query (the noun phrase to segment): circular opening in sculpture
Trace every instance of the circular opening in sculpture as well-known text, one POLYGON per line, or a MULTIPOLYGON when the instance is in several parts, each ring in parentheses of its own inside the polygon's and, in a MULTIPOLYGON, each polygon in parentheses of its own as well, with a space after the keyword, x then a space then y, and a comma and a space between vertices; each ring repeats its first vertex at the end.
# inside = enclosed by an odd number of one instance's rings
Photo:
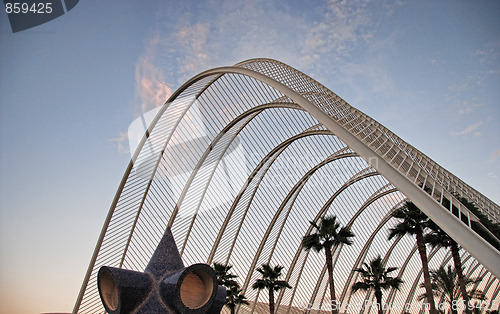
POLYGON ((180 290, 180 295, 182 302, 187 308, 192 309, 197 309, 202 307, 209 301, 213 291, 213 279, 209 274, 204 271, 200 270, 196 270, 189 273, 184 279, 181 285, 180 290))
POLYGON ((104 271, 101 275, 99 279, 99 283, 102 299, 109 310, 117 310, 119 303, 118 294, 118 290, 114 280, 111 274, 112 273, 108 271, 104 271))

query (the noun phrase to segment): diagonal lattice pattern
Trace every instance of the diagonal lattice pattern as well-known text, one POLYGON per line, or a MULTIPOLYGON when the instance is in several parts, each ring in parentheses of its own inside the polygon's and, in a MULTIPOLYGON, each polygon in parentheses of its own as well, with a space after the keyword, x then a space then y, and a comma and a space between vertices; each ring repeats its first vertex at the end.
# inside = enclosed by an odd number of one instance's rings
MULTIPOLYGON (((96 285, 97 270, 104 265, 143 271, 167 225, 171 228, 185 264, 218 262, 231 264, 250 302, 250 306, 240 307, 239 313, 259 312, 267 298, 249 287, 257 277, 255 269, 263 263, 283 264, 286 279, 293 288, 282 292, 276 297, 279 313, 322 313, 317 307, 330 302, 323 255, 304 251, 301 246, 301 238, 311 231, 309 221, 334 213, 344 225, 348 224, 356 235, 354 245, 337 248, 333 257, 336 284, 342 303, 359 304, 373 299, 373 292, 351 294, 350 288, 358 279, 353 270, 380 253, 387 265, 399 267, 399 276, 406 282, 401 291, 390 291, 384 295, 384 303, 419 305, 421 267, 414 240, 407 237, 387 241, 388 229, 396 223, 390 216, 390 211, 409 197, 465 248, 461 251, 465 273, 471 276, 485 276, 479 287, 485 291, 490 299, 497 299, 500 288, 499 275, 500 253, 471 229, 471 222, 479 222, 478 218, 457 200, 458 196, 467 198, 495 223, 500 221, 500 207, 371 118, 351 106, 331 91, 299 71, 275 60, 254 59, 229 67, 208 70, 185 83, 160 110, 139 145, 126 171, 106 220, 73 313, 103 313, 96 285)), ((448 251, 437 249, 429 252, 431 269, 451 263, 448 251)), ((357 312, 372 312, 376 309, 364 309, 357 312)), ((391 312, 400 313, 404 310, 395 308, 391 312)))

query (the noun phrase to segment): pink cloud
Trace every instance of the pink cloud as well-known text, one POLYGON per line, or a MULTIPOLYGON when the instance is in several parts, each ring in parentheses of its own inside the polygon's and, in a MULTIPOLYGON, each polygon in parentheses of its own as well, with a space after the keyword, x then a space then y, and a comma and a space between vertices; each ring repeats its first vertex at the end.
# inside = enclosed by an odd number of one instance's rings
POLYGON ((135 75, 136 85, 136 92, 141 101, 141 108, 143 112, 145 112, 153 108, 163 105, 168 98, 172 95, 172 89, 165 81, 164 77, 161 71, 154 63, 154 58, 157 46, 159 42, 159 38, 155 36, 148 44, 148 46, 145 52, 139 59, 136 65, 136 71, 135 75))

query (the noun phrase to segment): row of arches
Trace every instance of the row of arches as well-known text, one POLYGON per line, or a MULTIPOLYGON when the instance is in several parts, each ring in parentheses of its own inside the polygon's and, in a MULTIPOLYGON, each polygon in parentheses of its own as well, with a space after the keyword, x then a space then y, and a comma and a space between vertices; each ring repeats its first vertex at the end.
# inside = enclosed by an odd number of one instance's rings
MULTIPOLYGON (((414 242, 407 237, 387 242, 387 230, 394 224, 389 212, 407 198, 427 204, 445 213, 435 217, 449 219, 449 211, 433 200, 434 195, 444 195, 453 201, 453 195, 448 190, 457 179, 432 163, 385 128, 353 108, 323 86, 294 69, 273 60, 252 60, 232 67, 209 70, 186 82, 159 111, 139 144, 116 195, 105 223, 74 309, 75 313, 96 313, 101 307, 95 283, 97 270, 103 265, 138 270, 144 269, 165 229, 170 226, 184 263, 228 263, 232 265, 251 304, 241 312, 253 311, 258 303, 266 302, 264 297, 249 288, 256 278, 255 269, 264 263, 284 265, 286 279, 294 288, 278 295, 279 312, 315 312, 308 305, 329 303, 324 256, 303 251, 301 238, 311 232, 310 222, 333 213, 356 234, 354 246, 336 248, 334 256, 336 283, 342 288, 341 301, 355 304, 374 298, 371 294, 350 294, 350 288, 357 279, 353 270, 377 254, 382 254, 384 263, 400 268, 399 274, 406 284, 401 291, 390 291, 384 299, 388 303, 408 304, 417 302, 421 272, 414 242), (423 188, 429 185, 433 188, 430 195, 423 188), (432 166, 428 172, 423 164, 432 166)), ((490 278, 480 285, 492 297, 496 299, 500 284, 490 265, 488 270, 474 257, 463 249, 462 255, 470 275, 487 273, 490 278)), ((435 267, 449 262, 449 256, 441 249, 430 253, 431 265, 435 267)), ((486 212, 496 212, 499 205, 487 203, 486 212)), ((453 224, 468 227, 458 219, 453 224)), ((486 245, 485 255, 492 251, 486 245)), ((498 250, 493 257, 497 262, 498 250)))

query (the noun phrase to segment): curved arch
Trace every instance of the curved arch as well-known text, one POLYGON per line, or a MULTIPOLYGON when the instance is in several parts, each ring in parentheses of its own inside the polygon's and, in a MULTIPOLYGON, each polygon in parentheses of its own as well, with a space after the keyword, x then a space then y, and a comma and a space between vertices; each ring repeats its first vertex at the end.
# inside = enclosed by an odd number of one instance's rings
MULTIPOLYGON (((234 66, 211 69, 197 75, 181 86, 161 108, 140 142, 126 170, 103 226, 74 309, 76 314, 87 290, 89 302, 85 300, 84 311, 97 312, 96 292, 93 288, 97 266, 104 264, 137 268, 148 258, 149 250, 162 228, 173 224, 177 213, 197 175, 193 171, 180 188, 183 196, 179 197, 168 194, 168 187, 155 180, 158 167, 174 133, 195 101, 201 101, 203 110, 212 110, 220 101, 229 111, 220 122, 214 127, 209 147, 203 147, 197 162, 200 166, 209 158, 220 160, 239 130, 235 125, 256 116, 266 107, 288 107, 299 110, 316 122, 297 121, 302 133, 332 134, 367 163, 368 169, 358 176, 374 176, 373 169, 387 180, 399 191, 410 199, 496 277, 500 275, 500 253, 470 229, 470 221, 479 221, 454 195, 462 196, 476 203, 484 213, 497 222, 500 215, 500 207, 485 197, 370 117, 351 106, 338 96, 308 76, 278 61, 267 59, 255 59, 242 62, 234 66), (133 170, 141 162, 146 162, 148 179, 141 178, 133 170), (158 149, 148 155, 148 146, 152 140, 158 141, 158 149), (152 230, 148 230, 153 219, 159 219, 152 230), (217 146, 219 156, 210 150, 217 146), (449 207, 443 207, 445 199, 449 201, 449 207), (168 114, 174 114, 174 119, 167 119, 168 114), (236 133, 227 136, 224 130, 236 133), (146 244, 148 248, 142 248, 141 244, 146 244), (314 123, 321 123, 314 128, 314 123), (150 207, 159 206, 157 210, 150 207)), ((242 209, 246 216, 263 175, 269 170, 272 162, 292 143, 277 136, 278 144, 268 148, 269 143, 261 144, 265 152, 260 158, 245 185, 235 197, 220 222, 223 226, 214 234, 215 242, 203 258, 211 263, 219 247, 229 248, 228 260, 237 243, 245 216, 241 218, 239 225, 231 225, 230 243, 225 240, 227 228, 237 206, 249 205, 242 209), (251 198, 250 203, 240 204, 243 194, 251 198)), ((191 234, 195 220, 201 218, 192 216, 183 229, 183 253, 189 240, 197 238, 191 234)), ((287 127, 271 119, 271 127, 262 132, 279 132, 287 127)), ((301 255, 299 250, 294 257, 286 278, 291 278, 301 255)), ((321 285, 321 275, 313 291, 311 300, 315 300, 321 285)), ((319 212, 309 213, 317 219, 329 209, 325 205, 319 212)), ((213 177, 213 172, 201 183, 206 189, 213 177)), ((276 215, 265 229, 272 231, 277 220, 276 215)), ((286 216, 273 247, 275 249, 288 216, 286 216)), ((290 202, 295 202, 290 190, 283 190, 290 202)), ((289 303, 289 311, 299 288, 295 288, 289 303)), ((331 155, 327 147, 320 147, 325 156, 331 155)), ((200 208, 204 193, 201 189, 202 196, 196 206, 200 208)), ((245 282, 250 281, 251 273, 247 272, 245 282)), ((391 290, 388 301, 397 295, 391 290)), ((307 255, 299 269, 304 270, 307 255)), ((285 295, 280 292, 278 306, 285 295)), ((367 248, 367 244, 357 253, 362 254, 367 248)), ((394 242, 390 249, 399 250, 394 242)), ((360 196, 364 202, 370 201, 364 196, 360 196)), ((280 211, 286 211, 282 202, 280 211)), ((272 254, 264 256, 270 261, 272 254)), ((368 190, 364 186, 357 191, 368 190)), ((299 274, 297 283, 302 282, 299 274)), ((265 244, 269 235, 263 238, 265 244)), ((409 257, 405 262, 405 268, 409 261, 409 257)), ((340 247, 336 254, 338 259, 340 247)))
MULTIPOLYGON (((201 205, 203 197, 207 190, 218 164, 231 144, 242 129, 253 119, 263 111, 270 108, 292 108, 297 109, 296 105, 292 103, 267 103, 253 108, 245 112, 236 118, 222 130, 210 144, 202 155, 190 177, 186 183, 182 193, 178 200, 173 213, 172 214, 168 226, 171 227, 186 195, 190 187, 200 168, 218 143, 230 130, 240 122, 242 123, 234 133, 230 139, 221 150, 220 154, 215 163, 209 179, 206 182, 204 190, 196 209, 196 213, 201 205)), ((194 215, 184 241, 180 250, 181 257, 189 236, 189 230, 192 228, 196 215, 194 215)))
MULTIPOLYGON (((220 230, 207 262, 212 263, 216 251, 233 213, 245 192, 251 187, 253 188, 252 195, 256 193, 261 181, 273 163, 287 147, 295 141, 304 137, 316 135, 331 135, 330 131, 318 130, 314 129, 307 130, 288 139, 282 142, 268 153, 255 168, 252 173, 248 177, 247 181, 243 186, 234 201, 228 213, 220 230), (258 176, 255 184, 251 186, 252 181, 258 176)), ((244 212, 246 213, 248 210, 251 202, 252 196, 247 205, 244 212)), ((228 253, 226 264, 229 259, 232 253, 228 253)), ((237 235, 236 233, 232 246, 233 248, 237 235)), ((244 217, 241 221, 240 226, 243 221, 244 217)))
MULTIPOLYGON (((416 278, 413 283, 407 298, 405 304, 412 304, 411 301, 415 298, 415 294, 417 289, 418 284, 420 281, 420 277, 424 276, 423 275, 423 270, 421 269, 417 272, 416 278)), ((432 261, 431 260, 438 251, 440 249, 436 248, 435 247, 428 255, 428 262, 432 261)), ((421 309, 421 313, 423 310, 424 309, 421 309)))
MULTIPOLYGON (((254 257, 248 273, 247 279, 243 285, 243 291, 245 291, 248 286, 249 281, 263 250, 269 238, 269 236, 283 210, 287 207, 288 208, 286 216, 292 210, 294 201, 298 197, 299 193, 316 171, 328 164, 344 158, 358 157, 355 153, 350 152, 345 148, 336 152, 318 164, 313 167, 299 179, 282 202, 279 208, 275 213, 273 218, 260 242, 260 244, 254 257)), ((269 263, 273 255, 274 249, 276 247, 279 237, 278 235, 274 242, 273 248, 270 252, 266 262, 269 263)), ((283 291, 280 291, 279 295, 276 301, 276 308, 279 308, 281 299, 283 295, 283 291)), ((294 266, 291 266, 286 276, 285 281, 289 277, 293 270, 294 266)), ((281 232, 287 219, 284 219, 282 224, 277 234, 281 233, 281 232)), ((258 298, 258 291, 257 296, 258 298)))
MULTIPOLYGON (((278 216, 281 212, 283 210, 283 206, 288 198, 292 196, 293 190, 292 190, 287 197, 282 203, 279 209, 274 216, 272 221, 267 230, 255 255, 249 270, 249 275, 242 288, 244 293, 248 286, 251 274, 254 270, 259 258, 265 243, 273 226, 276 221, 278 216)), ((368 174, 364 176, 356 174, 353 178, 344 184, 340 189, 336 191, 334 195, 336 196, 338 195, 351 184, 369 176, 374 174, 368 174)), ((326 164, 333 161, 337 160, 341 158, 354 157, 353 153, 345 153, 347 154, 333 156, 323 163, 320 164, 319 167, 315 167, 311 170, 311 174, 326 164)), ((301 181, 293 188, 298 189, 303 186, 301 181)), ((305 179, 308 180, 310 176, 304 176, 305 179)), ((330 204, 333 202, 334 197, 332 197, 330 204)), ((276 304, 276 308, 278 308, 280 304, 276 304)), ((302 247, 302 245, 299 246, 302 247)))
MULTIPOLYGON (((446 210, 425 191, 417 186, 375 151, 352 134, 335 120, 298 93, 287 86, 260 73, 248 69, 236 67, 223 67, 205 71, 195 79, 218 73, 235 73, 249 76, 269 85, 287 96, 309 113, 331 131, 369 163, 376 157, 378 162, 371 164, 374 168, 400 190, 404 192, 419 208, 463 247, 469 251, 475 253, 476 258, 498 277, 500 277, 500 254, 495 248, 480 237, 451 213, 446 210)), ((436 183, 431 177, 425 177, 429 182, 436 183)), ((457 199, 453 203, 460 204, 457 199)), ((386 150, 385 154, 389 153, 390 149, 386 150)), ((391 160, 398 155, 394 154, 391 160)), ((450 193, 449 198, 454 199, 450 193)))
MULTIPOLYGON (((311 176, 319 169, 327 164, 343 158, 356 157, 358 156, 351 152, 335 154, 309 170, 296 184, 290 191, 286 198, 283 200, 281 205, 275 214, 272 221, 268 227, 259 247, 248 273, 251 274, 254 270, 259 259, 262 251, 277 220, 286 206, 288 207, 288 212, 290 212, 293 206, 294 201, 311 176), (289 200, 291 203, 287 204, 289 200)), ((276 303, 276 308, 279 308, 283 290, 279 294, 276 303)), ((285 280, 287 280, 292 272, 294 266, 291 266, 286 276, 285 280)), ((272 249, 266 262, 269 263, 272 257, 273 250, 272 249)), ((279 238, 277 236, 273 247, 275 247, 279 238)), ((285 219, 279 231, 281 231, 286 221, 285 219)), ((249 284, 245 281, 244 288, 249 284)), ((250 280, 250 275, 246 277, 250 280)))
MULTIPOLYGON (((398 190, 392 189, 386 190, 389 186, 389 184, 384 186, 378 190, 362 205, 353 218, 349 223, 351 225, 356 217, 370 205, 374 202, 382 197, 387 195, 398 190)), ((295 263, 292 263, 290 270, 286 275, 285 279, 287 282, 290 278, 293 270, 295 266, 295 263)), ((280 291, 276 303, 280 305, 283 295, 284 291, 280 291)), ((343 302, 344 294, 347 286, 345 285, 344 290, 339 299, 341 304, 343 302)), ((293 290, 291 300, 289 306, 291 306, 291 303, 294 297, 295 292, 298 287, 294 287, 293 290)), ((307 259, 306 257, 302 264, 301 268, 303 268, 307 259)), ((310 253, 306 252, 306 255, 310 253)))
MULTIPOLYGON (((348 290, 351 286, 351 282, 357 278, 359 274, 355 273, 355 269, 359 268, 364 260, 372 243, 374 239, 378 233, 386 223, 390 220, 391 216, 392 209, 398 206, 398 202, 382 219, 370 236, 368 240, 363 247, 360 252, 357 259, 354 264, 345 285, 339 300, 341 304, 346 295, 348 290)), ((397 191, 396 189, 390 189, 379 194, 376 199, 370 200, 370 204, 377 199, 384 196, 397 191)), ((364 208, 360 209, 360 211, 369 206, 364 204, 364 208)), ((387 259, 384 257, 384 261, 387 259)), ((350 295, 348 301, 350 301, 350 295)))
MULTIPOLYGON (((332 195, 317 214, 313 221, 313 222, 317 223, 321 217, 324 217, 333 202, 342 191, 346 189, 353 184, 370 176, 379 175, 375 172, 369 172, 371 168, 366 168, 361 171, 357 173, 340 188, 332 195)), ((326 270, 326 263, 322 269, 317 281, 309 302, 309 304, 312 304, 319 290, 320 285, 322 280, 325 276, 326 270)), ((343 245, 341 245, 332 249, 332 257, 333 255, 332 267, 335 268, 336 263, 343 245)), ((313 227, 311 224, 304 236, 308 235, 313 231, 313 227)), ((303 248, 301 243, 298 249, 296 255, 297 256, 303 248)), ((352 218, 347 225, 349 227, 357 216, 352 218)), ((301 275, 299 275, 300 280, 301 275)))

